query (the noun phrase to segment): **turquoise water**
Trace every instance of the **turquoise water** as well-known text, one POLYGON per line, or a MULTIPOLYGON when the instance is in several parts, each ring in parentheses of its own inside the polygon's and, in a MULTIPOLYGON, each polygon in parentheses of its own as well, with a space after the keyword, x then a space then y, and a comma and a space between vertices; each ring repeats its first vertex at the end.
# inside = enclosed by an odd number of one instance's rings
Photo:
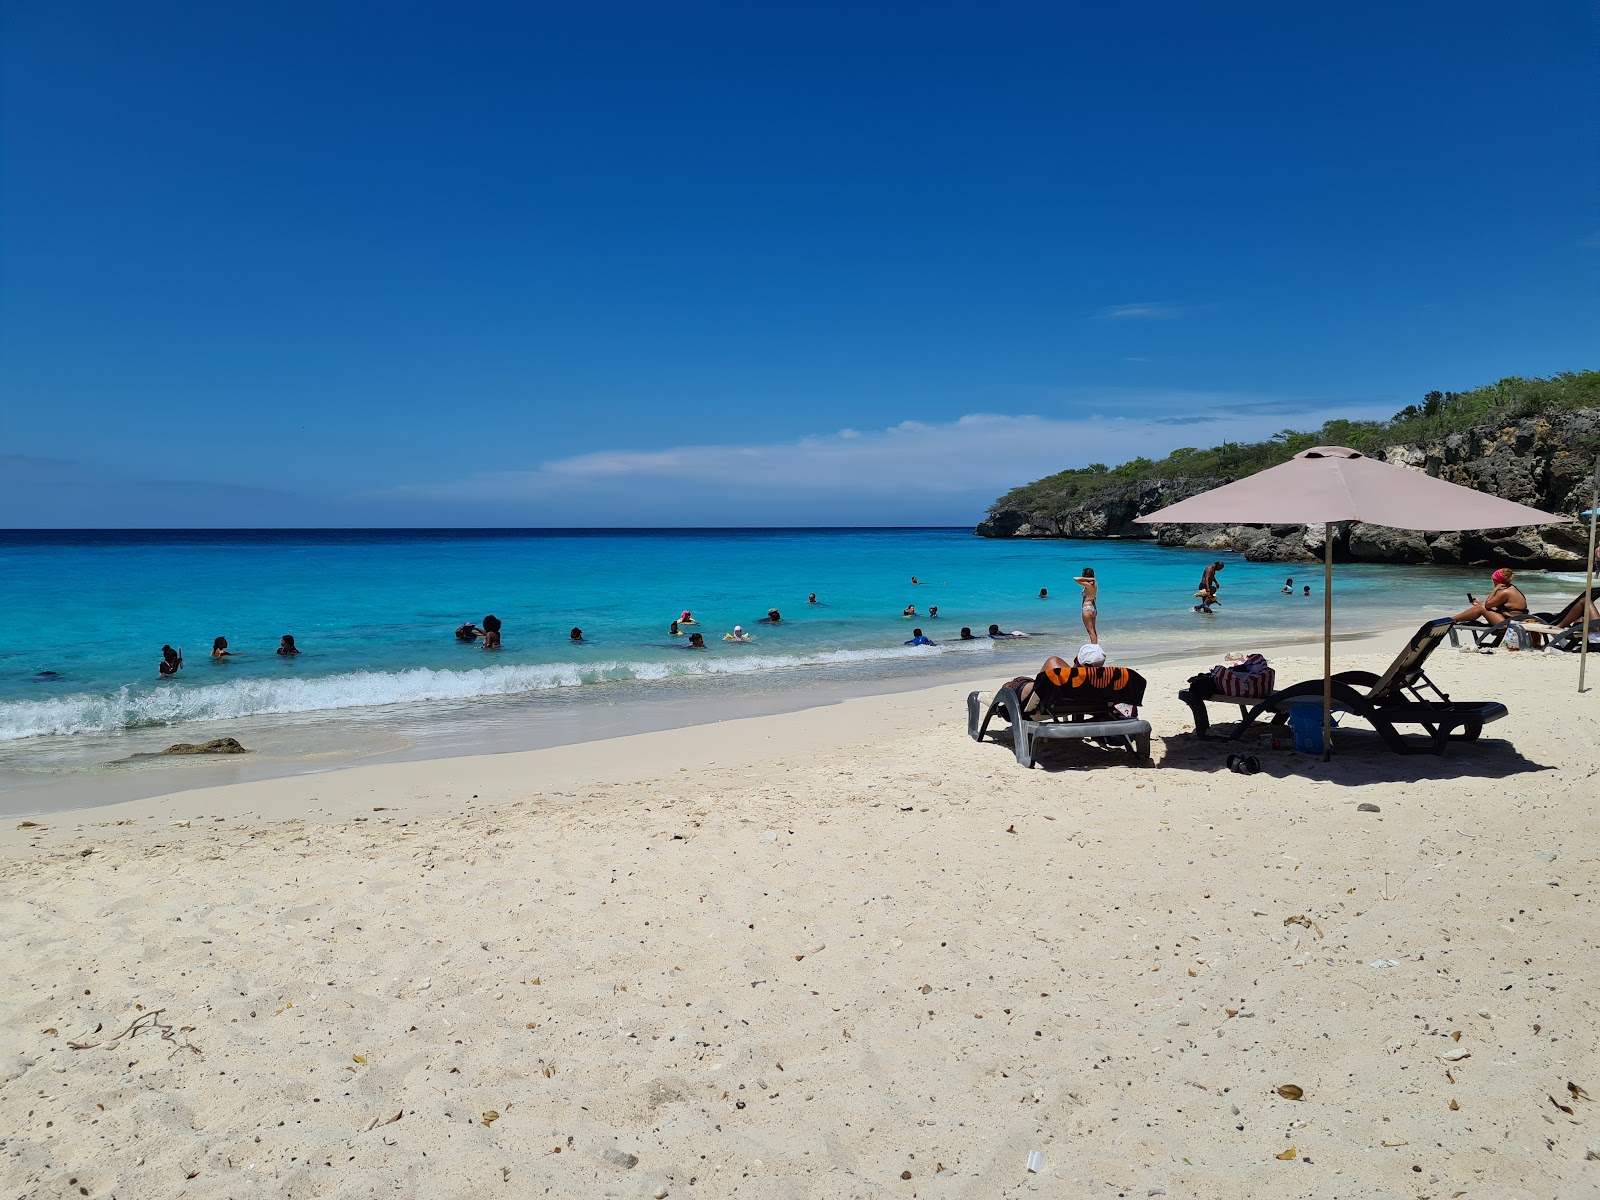
MULTIPOLYGON (((0 533, 0 743, 19 751, 65 739, 268 715, 460 710, 506 698, 560 697, 562 704, 784 690, 820 680, 866 683, 944 675, 1007 675, 1084 639, 1073 575, 1093 564, 1101 583, 1100 634, 1114 662, 1166 651, 1318 634, 1322 617, 1320 569, 1249 563, 1227 554, 1218 613, 1194 615, 1190 595, 1211 552, 1164 549, 1147 543, 985 541, 962 529, 873 530, 507 531, 249 531, 0 533), (502 650, 490 653, 454 640, 454 627, 492 612, 504 622, 502 650), (693 610, 708 647, 695 653, 667 635, 669 624, 684 608, 693 610), (1029 642, 959 643, 962 624, 982 633, 991 622, 1035 635, 1029 642), (187 666, 170 680, 156 674, 162 643, 183 646, 187 666), (281 633, 293 633, 304 653, 287 661, 273 653, 281 633), (1313 585, 1313 599, 1278 591, 1289 574, 1313 585), (207 656, 215 636, 225 636, 237 657, 217 663, 207 656), (915 625, 940 644, 933 648, 905 647, 915 625), (907 604, 940 608, 936 619, 901 617, 907 604), (747 645, 722 641, 736 623, 758 639, 747 645), (784 615, 777 627, 756 624, 770 606, 784 615), (585 630, 584 645, 567 640, 574 624, 585 630)), ((1340 628, 1373 628, 1452 610, 1468 587, 1484 587, 1476 571, 1341 565, 1336 581, 1340 628)))

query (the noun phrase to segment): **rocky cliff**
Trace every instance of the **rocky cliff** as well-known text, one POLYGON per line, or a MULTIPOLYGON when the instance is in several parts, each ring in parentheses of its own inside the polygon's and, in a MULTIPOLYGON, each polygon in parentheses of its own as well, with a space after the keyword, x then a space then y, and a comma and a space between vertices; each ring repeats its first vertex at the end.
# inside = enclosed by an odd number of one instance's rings
MULTIPOLYGON (((1548 511, 1574 516, 1588 507, 1596 455, 1600 450, 1600 409, 1588 408, 1475 426, 1426 443, 1388 445, 1380 452, 1387 462, 1548 511)), ((1134 518, 1230 481, 1228 476, 1117 482, 1055 510, 1024 511, 997 505, 977 528, 978 536, 1044 538, 1152 538, 1164 545, 1236 551, 1253 561, 1309 562, 1323 557, 1324 528, 1295 525, 1247 526, 1136 525, 1134 518)), ((1334 555, 1337 560, 1426 564, 1581 567, 1586 550, 1587 528, 1578 524, 1530 529, 1429 533, 1349 522, 1335 527, 1334 555)))

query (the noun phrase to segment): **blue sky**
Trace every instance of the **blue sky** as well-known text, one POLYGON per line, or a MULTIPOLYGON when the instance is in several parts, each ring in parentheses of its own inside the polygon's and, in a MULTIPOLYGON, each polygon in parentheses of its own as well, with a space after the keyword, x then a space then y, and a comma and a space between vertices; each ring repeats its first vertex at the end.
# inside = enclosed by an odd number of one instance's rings
POLYGON ((1061 468, 1392 411, 1429 391, 1600 365, 1600 26, 1590 3, 971 5, 61 4, 13 0, 0 11, 0 525, 965 524, 1004 488, 1061 468))

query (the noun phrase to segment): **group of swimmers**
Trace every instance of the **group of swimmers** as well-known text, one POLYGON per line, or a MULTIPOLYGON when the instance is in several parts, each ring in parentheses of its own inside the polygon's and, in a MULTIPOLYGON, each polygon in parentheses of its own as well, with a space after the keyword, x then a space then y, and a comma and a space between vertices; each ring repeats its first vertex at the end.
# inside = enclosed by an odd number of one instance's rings
MULTIPOLYGON (((174 647, 168 644, 162 647, 162 658, 158 665, 159 675, 163 677, 173 676, 184 666, 182 647, 174 647)), ((214 639, 210 655, 214 661, 240 656, 230 649, 227 638, 220 636, 214 639)), ((283 634, 275 653, 278 657, 290 658, 300 654, 293 634, 283 634)))

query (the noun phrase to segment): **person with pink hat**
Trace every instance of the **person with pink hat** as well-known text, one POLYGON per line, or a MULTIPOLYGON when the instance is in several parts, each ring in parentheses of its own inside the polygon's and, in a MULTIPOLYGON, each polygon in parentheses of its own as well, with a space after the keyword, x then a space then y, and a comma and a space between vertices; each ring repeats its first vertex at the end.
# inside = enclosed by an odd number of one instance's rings
POLYGON ((1490 625, 1499 625, 1509 620, 1519 620, 1527 617, 1530 611, 1526 597, 1514 582, 1514 571, 1508 568, 1500 568, 1492 574, 1492 590, 1484 600, 1478 601, 1469 591, 1468 596, 1470 607, 1452 618, 1456 623, 1481 620, 1490 625))

